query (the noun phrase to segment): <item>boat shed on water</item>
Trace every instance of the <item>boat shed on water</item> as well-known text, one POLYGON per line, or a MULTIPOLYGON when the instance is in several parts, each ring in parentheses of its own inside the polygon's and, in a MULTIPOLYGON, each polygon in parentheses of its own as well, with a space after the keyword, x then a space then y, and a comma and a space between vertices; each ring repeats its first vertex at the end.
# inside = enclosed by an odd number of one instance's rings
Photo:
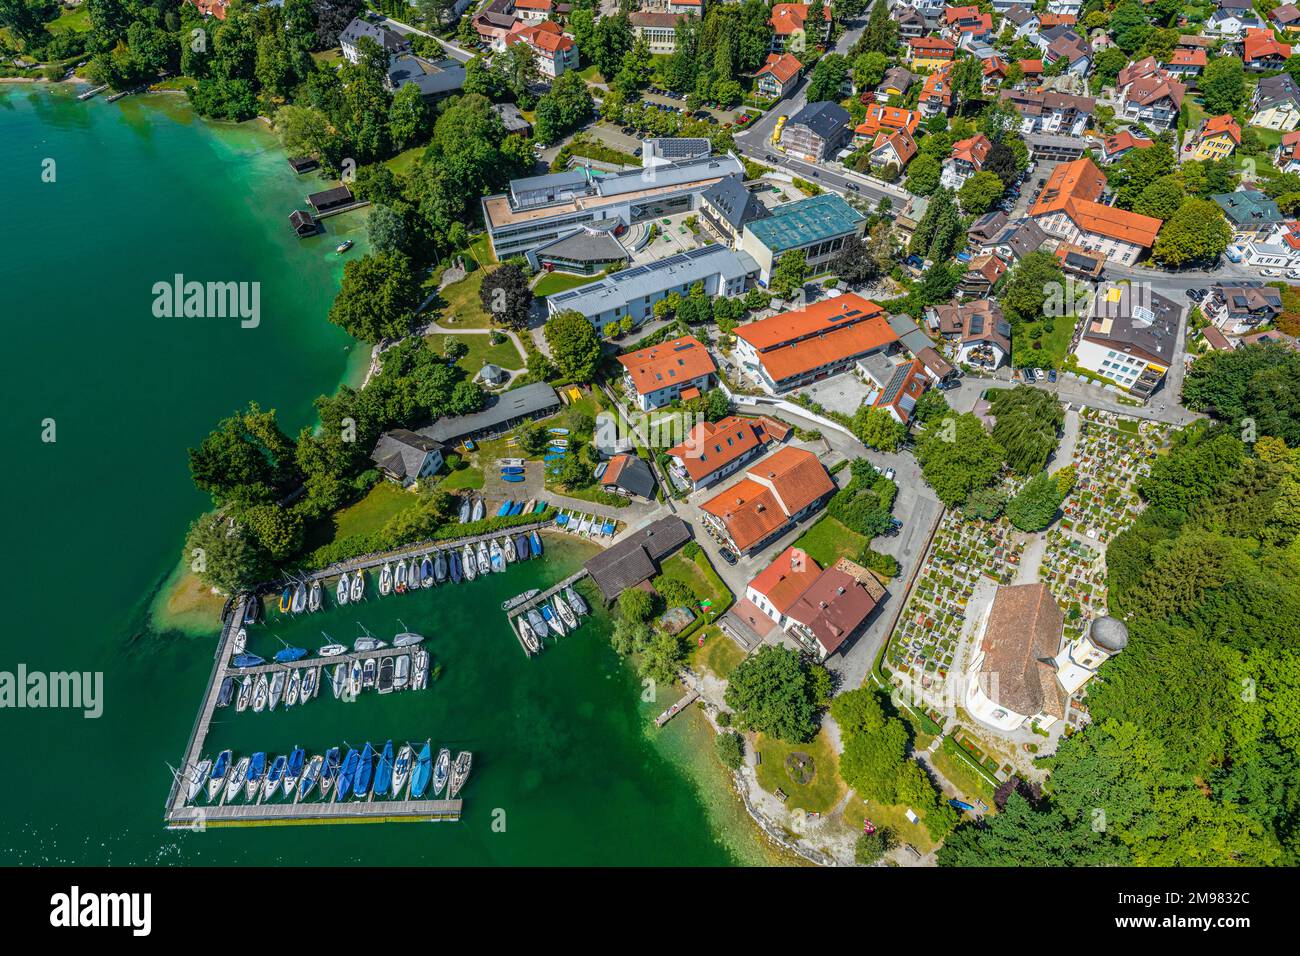
POLYGON ((290 224, 299 238, 304 238, 312 236, 318 233, 321 228, 310 212, 303 210, 295 210, 289 217, 290 224))
POLYGON ((311 194, 307 197, 307 201, 318 214, 323 213, 353 204, 355 200, 353 195, 349 188, 343 185, 311 194))
POLYGON ((286 160, 296 174, 301 175, 305 173, 319 168, 319 162, 316 157, 308 156, 302 156, 298 157, 290 157, 286 160))
POLYGON ((658 563, 691 539, 691 527, 677 515, 669 515, 659 519, 590 559, 584 566, 607 601, 613 601, 625 590, 637 586, 658 574, 658 563))
POLYGON ((509 431, 522 422, 547 416, 559 410, 561 402, 554 389, 546 383, 531 383, 488 398, 483 410, 468 415, 442 418, 431 425, 419 430, 419 434, 445 445, 452 445, 466 438, 491 438, 509 431))

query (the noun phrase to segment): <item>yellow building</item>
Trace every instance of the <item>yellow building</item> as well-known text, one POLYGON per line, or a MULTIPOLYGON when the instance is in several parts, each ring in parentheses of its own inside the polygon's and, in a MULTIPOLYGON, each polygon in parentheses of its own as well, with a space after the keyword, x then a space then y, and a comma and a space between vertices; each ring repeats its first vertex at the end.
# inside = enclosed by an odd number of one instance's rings
POLYGON ((1193 139, 1194 149, 1191 158, 1198 161, 1213 161, 1227 158, 1241 142, 1241 129, 1234 118, 1230 113, 1204 120, 1193 139))

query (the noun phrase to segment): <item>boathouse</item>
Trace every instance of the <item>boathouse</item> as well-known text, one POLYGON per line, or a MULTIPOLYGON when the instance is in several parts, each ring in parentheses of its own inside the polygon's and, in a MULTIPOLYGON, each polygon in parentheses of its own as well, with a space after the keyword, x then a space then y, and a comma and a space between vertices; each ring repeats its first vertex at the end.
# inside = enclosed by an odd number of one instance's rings
POLYGON ((310 212, 303 210, 295 210, 289 217, 291 226, 299 238, 305 238, 315 235, 320 229, 319 225, 310 212))
POLYGON ((521 423, 550 415, 559 410, 561 401, 554 389, 546 383, 531 383, 488 398, 483 410, 467 415, 442 418, 430 426, 419 430, 419 434, 448 446, 453 445, 465 439, 491 438, 509 431, 521 423))
POLYGON ((349 188, 343 185, 311 194, 307 197, 307 201, 318 215, 337 210, 352 205, 355 201, 354 197, 349 188))
POLYGON ((614 601, 623 591, 648 581, 658 573, 659 562, 685 544, 691 537, 691 527, 677 515, 670 515, 659 519, 590 559, 584 566, 607 601, 614 601))
POLYGON ((319 168, 319 162, 315 157, 307 156, 302 156, 298 157, 290 157, 286 160, 296 174, 301 175, 319 168))

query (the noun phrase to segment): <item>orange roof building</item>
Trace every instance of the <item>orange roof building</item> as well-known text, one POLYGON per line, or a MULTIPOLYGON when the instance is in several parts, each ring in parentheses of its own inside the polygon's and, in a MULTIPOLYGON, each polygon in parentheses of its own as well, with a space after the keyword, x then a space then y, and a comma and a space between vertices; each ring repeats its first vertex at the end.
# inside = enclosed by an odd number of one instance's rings
POLYGON ((212 16, 223 21, 226 17, 226 9, 230 0, 189 0, 196 9, 204 16, 212 16))
POLYGON ((1049 236, 1104 254, 1108 260, 1127 265, 1133 263, 1143 250, 1151 247, 1162 224, 1161 220, 1105 205, 1099 201, 1105 191, 1106 181, 1098 167, 1088 158, 1060 164, 1054 170, 1028 213, 1049 236))
POLYGON ((1248 66, 1261 69, 1273 68, 1280 69, 1291 55, 1291 47, 1278 41, 1270 29, 1247 29, 1243 45, 1243 61, 1248 66))
POLYGON ((748 470, 745 478, 700 505, 706 523, 737 553, 747 554, 759 549, 819 508, 835 490, 836 486, 826 469, 811 451, 786 446, 748 470))
POLYGON ((764 66, 755 74, 760 92, 770 96, 783 96, 797 79, 801 72, 803 66, 796 56, 790 53, 769 53, 764 66))
POLYGON ((858 125, 855 130, 856 135, 871 140, 882 130, 886 132, 904 130, 910 135, 914 136, 921 120, 920 114, 916 111, 874 103, 868 105, 864 122, 858 125))
POLYGON ((851 562, 842 561, 824 570, 803 550, 790 546, 747 585, 745 599, 775 623, 819 652, 823 659, 836 651, 868 618, 883 596, 883 589, 869 572, 851 562))
MULTIPOLYGON (((787 38, 806 30, 806 24, 810 14, 810 3, 778 3, 773 5, 769 22, 773 27, 777 37, 787 38)), ((826 23, 824 30, 829 28, 832 15, 829 4, 823 4, 822 10, 826 23)))
POLYGON ((746 372, 771 394, 777 394, 827 377, 849 368, 861 358, 896 344, 900 338, 890 325, 884 308, 857 295, 851 293, 820 301, 808 307, 779 314, 766 319, 740 326, 736 330, 736 354, 746 372))
POLYGON ((706 347, 695 336, 684 336, 617 357, 624 370, 624 383, 636 396, 643 411, 661 407, 681 398, 685 389, 696 388, 698 394, 709 389, 712 376, 717 370, 716 363, 706 347))
POLYGON ((573 39, 564 33, 554 21, 542 20, 526 26, 522 20, 514 26, 506 40, 507 45, 522 42, 527 43, 536 54, 538 68, 546 77, 557 78, 567 70, 576 68, 578 64, 578 51, 573 39))
POLYGON ((770 439, 780 442, 786 436, 769 430, 769 420, 729 416, 717 422, 700 422, 691 429, 683 442, 668 449, 671 476, 681 487, 697 490, 710 486, 732 474, 763 451, 770 439))

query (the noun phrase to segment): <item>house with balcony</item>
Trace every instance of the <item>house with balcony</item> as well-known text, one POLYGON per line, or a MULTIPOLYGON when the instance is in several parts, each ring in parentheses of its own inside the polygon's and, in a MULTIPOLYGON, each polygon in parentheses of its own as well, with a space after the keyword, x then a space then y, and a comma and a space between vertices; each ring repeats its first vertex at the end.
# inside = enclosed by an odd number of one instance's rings
POLYGON ((1159 69, 1132 81, 1120 89, 1119 97, 1121 105, 1120 114, 1123 118, 1144 124, 1154 129, 1163 130, 1171 129, 1176 125, 1186 91, 1186 85, 1159 69))
POLYGON ((974 44, 981 43, 986 44, 991 43, 994 38, 992 14, 981 12, 978 6, 945 7, 943 22, 943 32, 948 39, 955 43, 958 49, 971 49, 974 44))
POLYGON ((743 479, 699 505, 705 527, 739 555, 757 553, 791 529, 799 522, 822 508, 836 490, 835 482, 815 454, 802 448, 787 447, 779 450, 749 469, 743 479))
POLYGON ((1300 131, 1292 131, 1282 135, 1280 143, 1272 154, 1274 164, 1281 173, 1295 173, 1300 172, 1300 131))
POLYGON ((870 571, 846 559, 841 559, 833 566, 823 569, 805 552, 792 546, 788 548, 746 586, 745 601, 779 628, 824 660, 857 634, 885 595, 885 589, 870 571))
POLYGON ((999 11, 1002 15, 1004 23, 1012 26, 1014 39, 1024 38, 1039 31, 1041 24, 1038 16, 1031 7, 1015 2, 1004 11, 999 11))
POLYGON ((824 43, 829 36, 832 22, 832 10, 830 4, 822 4, 821 9, 824 20, 819 29, 808 23, 811 16, 811 5, 807 3, 777 3, 772 6, 769 22, 774 29, 770 52, 779 53, 788 51, 795 52, 824 43))
POLYGON ((426 436, 404 429, 394 429, 381 434, 370 456, 379 471, 389 480, 406 488, 411 488, 422 478, 432 476, 442 467, 444 447, 440 442, 426 436))
POLYGON ((897 23, 899 38, 905 40, 923 36, 927 33, 928 29, 925 19, 920 12, 911 7, 900 5, 894 8, 892 12, 893 19, 897 23))
POLYGON ((1066 94, 1044 89, 1040 90, 1004 90, 999 95, 999 99, 1012 105, 1022 118, 1021 132, 1026 135, 1034 133, 1075 137, 1082 137, 1084 131, 1091 120, 1095 107, 1095 100, 1091 97, 1066 94))
POLYGON ((676 401, 697 398, 710 389, 717 367, 706 346, 693 336, 684 336, 619 356, 617 360, 623 368, 623 383, 631 395, 635 395, 638 407, 643 411, 659 408, 676 401))
POLYGON ((1126 129, 1104 139, 1100 158, 1103 165, 1113 164, 1133 150, 1147 148, 1154 145, 1154 141, 1134 134, 1126 129))
POLYGON ((668 449, 670 479, 679 487, 688 491, 696 491, 712 486, 730 476, 763 453, 772 441, 780 442, 782 438, 768 430, 769 419, 729 416, 716 422, 702 421, 693 426, 681 443, 668 449))
POLYGON ((1230 113, 1205 119, 1198 128, 1192 140, 1193 151, 1191 158, 1197 161, 1216 161, 1228 158, 1241 143, 1241 130, 1235 118, 1230 113))
POLYGON ((791 53, 770 53, 764 65, 755 76, 758 92, 765 97, 783 98, 797 83, 802 70, 802 63, 791 53))
POLYGON ((964 304, 941 304, 926 310, 927 325, 947 344, 956 363, 990 371, 996 369, 1009 360, 1011 355, 1011 329, 996 302, 988 298, 964 304))
POLYGON ((1252 115, 1248 122, 1250 126, 1284 132, 1295 130, 1300 123, 1300 85, 1286 72, 1260 79, 1255 88, 1251 102, 1252 115))
POLYGON ((553 80, 567 71, 578 67, 578 49, 573 38, 564 33, 554 21, 543 20, 513 29, 507 44, 524 43, 533 51, 539 72, 544 76, 553 80))
POLYGON ((974 174, 982 170, 992 145, 986 136, 980 133, 972 137, 953 143, 949 157, 943 162, 940 184, 946 188, 956 191, 974 174))
POLYGON ((926 76, 918 100, 918 108, 924 118, 929 118, 939 115, 946 115, 951 112, 953 105, 953 92, 949 77, 950 63, 926 76))
POLYGON ((833 157, 851 138, 850 115, 840 104, 827 101, 821 101, 807 104, 784 124, 779 144, 788 155, 806 162, 815 163, 833 157))
POLYGON ((1151 247, 1162 224, 1161 220, 1109 206, 1101 202, 1106 188, 1106 178, 1091 160, 1083 158, 1056 166, 1028 213, 1048 236, 1103 253, 1109 260, 1126 265, 1132 264, 1144 250, 1151 247))
POLYGON ((1080 367, 1104 378, 1140 400, 1147 400, 1161 383, 1174 358, 1181 329, 1182 305, 1154 292, 1145 284, 1121 284, 1101 290, 1096 295, 1074 354, 1080 367))
POLYGON ((1164 66, 1166 72, 1187 84, 1193 84, 1203 72, 1208 61, 1207 52, 1201 48, 1192 50, 1180 48, 1176 48, 1164 66))
POLYGON ((1232 335, 1250 334, 1259 325, 1274 321, 1283 310, 1280 290, 1254 280, 1221 281, 1212 286, 1201 307, 1206 318, 1224 333, 1232 335))
POLYGON ((1260 191, 1253 189, 1240 189, 1231 193, 1215 194, 1210 197, 1220 208, 1233 230, 1235 238, 1240 240, 1266 236, 1277 226, 1283 222, 1283 217, 1275 201, 1260 191))
MULTIPOLYGON (((899 66, 887 69, 881 82, 875 89, 873 97, 877 103, 887 104, 892 97, 902 97, 910 88, 915 79, 912 73, 903 67, 899 66)), ((867 102, 865 93, 862 102, 867 102)))
POLYGON ((1291 55, 1291 47, 1278 41, 1270 28, 1247 30, 1243 43, 1242 60, 1248 70, 1259 72, 1282 70, 1291 55))
POLYGON ((907 40, 907 61, 912 70, 925 71, 937 71, 949 65, 956 58, 957 45, 950 40, 932 37, 920 37, 907 40))

